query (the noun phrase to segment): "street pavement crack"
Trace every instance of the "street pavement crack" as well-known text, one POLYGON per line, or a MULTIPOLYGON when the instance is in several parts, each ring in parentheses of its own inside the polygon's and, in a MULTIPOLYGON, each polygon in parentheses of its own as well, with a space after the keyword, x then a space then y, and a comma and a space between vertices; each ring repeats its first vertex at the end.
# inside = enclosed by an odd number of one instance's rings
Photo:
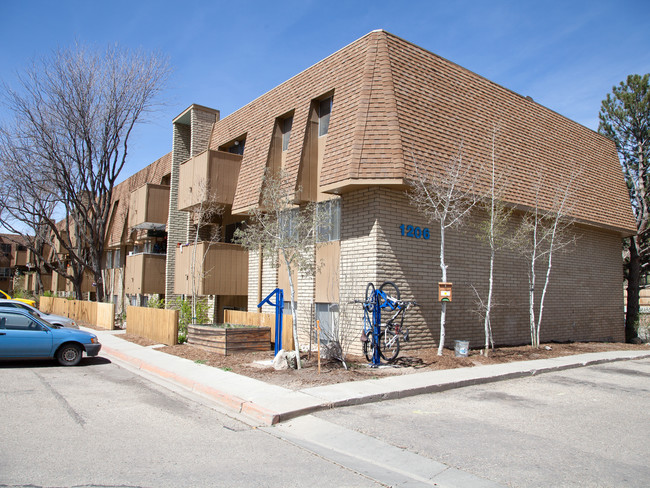
POLYGON ((78 413, 76 411, 62 395, 40 374, 35 372, 35 374, 43 384, 63 407, 70 417, 79 425, 83 428, 85 426, 86 422, 82 416, 78 413))

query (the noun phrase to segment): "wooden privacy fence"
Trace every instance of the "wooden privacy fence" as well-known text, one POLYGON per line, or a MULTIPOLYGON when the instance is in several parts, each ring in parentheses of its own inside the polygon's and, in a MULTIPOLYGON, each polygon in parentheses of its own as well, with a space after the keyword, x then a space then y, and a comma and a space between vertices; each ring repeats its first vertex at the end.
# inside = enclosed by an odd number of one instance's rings
POLYGON ((114 304, 110 303, 105 303, 84 301, 42 296, 39 300, 39 309, 46 313, 51 313, 67 317, 80 322, 84 322, 101 328, 110 330, 114 329, 115 320, 114 313, 114 304))
POLYGON ((173 345, 177 344, 178 336, 178 328, 179 314, 177 310, 160 309, 145 307, 140 307, 128 306, 126 319, 127 327, 127 333, 147 338, 156 342, 168 345, 173 345))
MULTIPOLYGON (((224 310, 224 322, 232 324, 247 325, 266 327, 270 327, 271 331, 271 341, 275 342, 275 314, 247 312, 232 310, 224 310)), ((292 315, 283 315, 282 340, 282 345, 285 350, 294 348, 292 320, 292 315)))
MULTIPOLYGON (((639 305, 642 306, 650 306, 650 288, 644 288, 640 290, 640 294, 639 305)), ((624 302, 626 305, 627 301, 627 289, 624 289, 624 302)))

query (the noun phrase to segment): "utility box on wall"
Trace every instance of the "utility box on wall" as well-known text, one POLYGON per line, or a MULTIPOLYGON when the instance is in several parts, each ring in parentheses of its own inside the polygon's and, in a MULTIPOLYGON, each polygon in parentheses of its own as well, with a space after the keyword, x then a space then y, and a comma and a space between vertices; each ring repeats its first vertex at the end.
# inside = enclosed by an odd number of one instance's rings
POLYGON ((452 302, 452 282, 438 282, 439 290, 439 302, 452 302))

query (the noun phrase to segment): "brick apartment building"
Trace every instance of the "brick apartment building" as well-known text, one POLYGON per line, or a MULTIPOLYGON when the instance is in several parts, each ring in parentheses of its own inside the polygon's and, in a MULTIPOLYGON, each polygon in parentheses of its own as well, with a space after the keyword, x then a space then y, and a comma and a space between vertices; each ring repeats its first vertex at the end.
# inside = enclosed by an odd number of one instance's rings
POLYGON ((22 238, 14 234, 0 234, 0 289, 6 292, 13 290, 14 286, 14 279, 17 273, 24 273, 29 270, 29 265, 27 249, 21 242, 22 238))
MULTIPOLYGON (((621 238, 635 232, 635 224, 614 144, 604 137, 526 98, 387 32, 379 30, 371 32, 222 119, 218 111, 194 104, 173 120, 172 151, 116 188, 107 244, 106 281, 117 303, 126 295, 134 305, 153 292, 169 297, 190 294, 188 260, 195 230, 188 212, 206 198, 198 183, 203 180, 225 211, 213 223, 221 228, 222 242, 208 250, 198 293, 209 297, 218 321, 226 307, 255 311, 259 301, 277 286, 287 289, 286 270, 272 269, 263 258, 232 243, 233 230, 259 202, 264 170, 282 168, 290 177, 296 203, 317 202, 330 213, 334 225, 328 237, 315 249, 315 258, 325 264, 315 277, 297 276, 299 329, 305 335, 316 318, 322 326, 356 338, 361 327, 361 312, 348 304, 363 295, 367 282, 395 281, 406 299, 415 300, 421 305, 409 318, 412 342, 417 347, 435 346, 439 333, 439 238, 436 225, 429 222, 410 205, 407 197, 408 181, 414 177, 414 158, 428 161, 438 172, 462 146, 465 157, 487 161, 491 156, 490 137, 493 126, 499 125, 498 166, 508 174, 509 185, 503 199, 521 212, 535 206, 535 185, 542 172, 548 189, 540 194, 540 207, 551 207, 554 191, 579 170, 569 201, 577 244, 555 258, 545 305, 541 340, 624 340, 621 238), (430 230, 430 239, 410 237, 401 230, 408 225, 430 230)), ((472 223, 447 235, 448 280, 453 282, 453 301, 447 308, 447 339, 483 340, 482 324, 472 311, 476 309, 473 288, 486 292, 490 252, 472 223)), ((512 251, 502 251, 497 256, 492 327, 497 344, 515 344, 528 342, 528 276, 525 261, 512 251)), ((513 214, 513 229, 521 214, 513 214)), ((482 218, 476 211, 474 224, 482 218)))

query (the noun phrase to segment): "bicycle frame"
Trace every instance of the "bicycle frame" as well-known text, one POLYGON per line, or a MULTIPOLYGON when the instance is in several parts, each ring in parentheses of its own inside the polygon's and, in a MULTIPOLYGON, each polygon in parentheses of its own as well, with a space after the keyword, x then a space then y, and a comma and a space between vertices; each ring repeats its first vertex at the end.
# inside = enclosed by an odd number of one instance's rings
POLYGON ((369 339, 367 334, 372 334, 372 367, 378 367, 381 363, 381 356, 390 362, 396 359, 399 352, 399 334, 401 333, 405 341, 408 341, 408 331, 402 332, 402 327, 406 310, 417 303, 399 300, 399 291, 394 283, 386 282, 377 290, 370 282, 366 290, 366 299, 362 301, 364 313, 362 335, 362 340, 364 344, 364 352, 368 360, 367 348, 369 339), (384 356, 381 343, 382 331, 381 316, 383 308, 394 312, 391 317, 386 323, 384 330, 384 341, 383 348, 387 351, 395 348, 394 355, 389 359, 384 356), (396 299, 385 293, 382 289, 387 283, 395 289, 398 298, 396 299), (399 318, 399 323, 394 322, 399 318), (391 337, 387 340, 389 333, 391 337), (372 319, 370 314, 372 311, 372 319))

